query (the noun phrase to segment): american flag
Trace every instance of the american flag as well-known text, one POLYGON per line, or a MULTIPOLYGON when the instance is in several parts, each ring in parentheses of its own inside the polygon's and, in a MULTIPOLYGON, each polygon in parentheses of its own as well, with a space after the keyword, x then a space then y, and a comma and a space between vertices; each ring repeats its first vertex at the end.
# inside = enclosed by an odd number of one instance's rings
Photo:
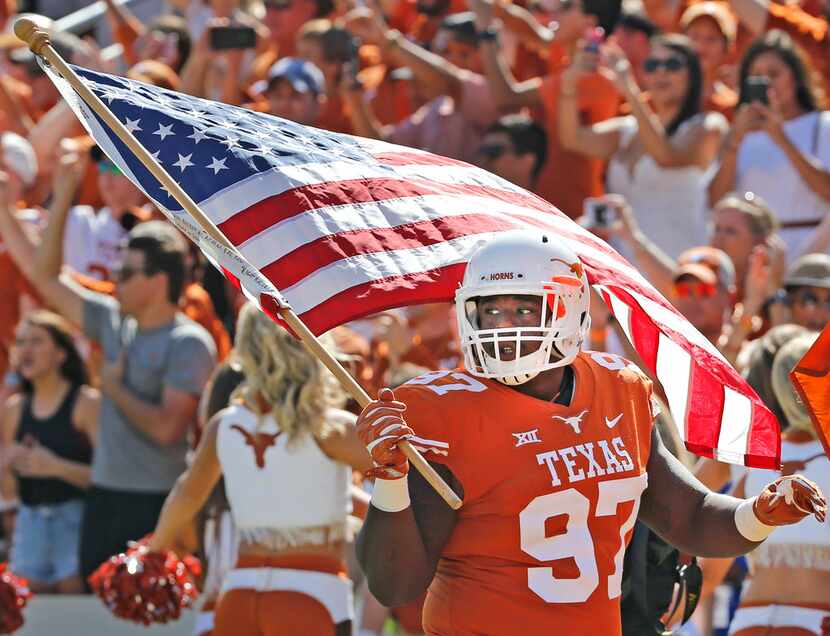
POLYGON ((47 67, 51 78, 104 152, 181 228, 200 245, 210 259, 238 281, 250 299, 261 302, 280 293, 315 334, 380 310, 411 304, 452 300, 473 247, 498 233, 517 228, 542 228, 560 235, 584 261, 590 281, 608 305, 642 359, 663 385, 672 414, 687 448, 697 454, 755 467, 778 467, 781 438, 775 418, 726 360, 623 257, 542 199, 494 175, 468 164, 410 148, 324 131, 246 109, 199 99, 118 77, 73 67, 84 83, 181 186, 245 258, 240 262, 205 239, 178 203, 117 136, 57 73, 47 67), (263 276, 251 275, 247 264, 263 276))

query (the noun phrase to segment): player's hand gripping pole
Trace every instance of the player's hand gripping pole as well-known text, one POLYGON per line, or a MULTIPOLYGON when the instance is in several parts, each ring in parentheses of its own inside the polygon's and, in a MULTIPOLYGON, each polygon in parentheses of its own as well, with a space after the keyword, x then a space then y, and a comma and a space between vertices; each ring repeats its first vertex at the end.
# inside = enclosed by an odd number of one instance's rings
MULTIPOLYGON (((48 33, 38 28, 34 22, 27 18, 18 18, 14 25, 14 34, 28 45, 32 52, 45 60, 66 80, 83 100, 117 135, 199 226, 200 232, 194 236, 194 228, 173 214, 165 213, 171 221, 197 244, 205 242, 234 262, 235 266, 244 273, 246 281, 254 281, 263 293, 274 299, 281 317, 301 340, 308 350, 320 359, 361 407, 365 407, 372 399, 346 370, 320 343, 315 336, 298 317, 276 288, 259 271, 252 267, 189 196, 82 81, 51 46, 48 33)), ((422 455, 407 442, 402 440, 400 447, 410 462, 453 509, 459 509, 462 503, 454 492, 425 460, 422 455)))

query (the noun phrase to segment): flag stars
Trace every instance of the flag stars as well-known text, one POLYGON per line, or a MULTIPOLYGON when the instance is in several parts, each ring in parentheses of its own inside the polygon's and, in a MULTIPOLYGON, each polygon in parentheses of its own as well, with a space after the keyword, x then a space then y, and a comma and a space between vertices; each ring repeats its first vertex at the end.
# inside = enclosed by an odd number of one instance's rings
POLYGON ((173 126, 172 124, 166 126, 160 123, 159 124, 159 129, 152 134, 160 136, 162 141, 168 136, 176 134, 171 131, 173 126))
POLYGON ((144 130, 140 126, 140 118, 133 120, 128 117, 127 116, 125 126, 130 133, 135 133, 144 130))
POLYGON ((187 137, 193 139, 196 144, 203 140, 208 138, 204 131, 196 127, 193 127, 193 133, 187 137))
POLYGON ((226 145, 229 151, 235 147, 239 147, 239 141, 237 137, 229 136, 227 138, 221 141, 221 143, 226 145))
POLYGON ((110 104, 115 100, 120 98, 120 95, 118 91, 111 89, 105 89, 101 95, 101 99, 106 100, 110 104))
POLYGON ((206 167, 213 170, 215 176, 222 170, 226 170, 230 169, 225 165, 227 158, 218 159, 212 156, 212 163, 206 166, 206 167))
POLYGON ((184 172, 186 168, 194 165, 190 160, 193 155, 191 154, 186 155, 182 155, 177 153, 178 155, 178 161, 171 164, 180 168, 181 172, 184 172))

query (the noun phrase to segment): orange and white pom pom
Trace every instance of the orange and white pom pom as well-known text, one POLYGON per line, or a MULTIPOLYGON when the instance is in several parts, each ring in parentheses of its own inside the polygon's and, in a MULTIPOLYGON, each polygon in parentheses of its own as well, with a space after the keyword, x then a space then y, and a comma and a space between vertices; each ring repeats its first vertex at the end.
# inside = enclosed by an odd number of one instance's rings
POLYGON ((20 628, 23 624, 22 610, 32 595, 28 587, 27 581, 14 575, 9 570, 4 562, 0 567, 0 634, 10 634, 20 628))
POLYGON ((182 610, 191 606, 198 595, 195 579, 201 573, 201 563, 193 556, 180 559, 172 552, 162 553, 149 551, 145 539, 140 542, 132 543, 126 553, 115 555, 97 569, 89 578, 90 586, 115 616, 146 625, 179 619, 182 610))

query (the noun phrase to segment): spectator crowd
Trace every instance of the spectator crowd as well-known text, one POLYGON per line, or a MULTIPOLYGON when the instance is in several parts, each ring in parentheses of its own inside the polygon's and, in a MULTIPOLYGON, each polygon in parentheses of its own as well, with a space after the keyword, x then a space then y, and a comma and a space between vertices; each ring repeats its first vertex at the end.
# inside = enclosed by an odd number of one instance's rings
MULTIPOLYGON (((105 0, 104 37, 58 30, 54 21, 90 2, 0 0, 0 357, 0 503, 2 550, 38 593, 82 593, 86 578, 102 561, 151 531, 208 417, 228 403, 206 404, 229 370, 239 372, 232 346, 244 297, 226 281, 94 144, 27 48, 10 31, 16 15, 31 10, 64 58, 79 65, 327 129, 410 146, 476 164, 544 198, 619 250, 749 381, 786 429, 796 400, 791 387, 773 389, 773 360, 789 341, 813 337, 830 322, 830 45, 830 0, 623 0, 469 0, 167 0, 152 20, 138 20, 127 3, 105 0)), ((388 311, 334 329, 330 342, 369 393, 399 384, 425 371, 460 366, 453 306, 434 303, 388 311)), ((722 585, 709 589, 690 629, 702 634, 728 633, 730 595, 739 594, 746 570, 732 565, 722 585)), ((405 607, 389 616, 364 590, 359 599, 366 635, 397 624, 398 633, 419 633, 418 612, 405 607)), ((602 302, 593 302, 590 349, 637 357, 602 302)), ((701 480, 725 490, 740 477, 725 465, 702 460, 695 466, 701 480)), ((665 407, 660 428, 687 466, 697 460, 685 452, 665 407)), ((196 550, 199 532, 180 538, 183 550, 196 550)))

